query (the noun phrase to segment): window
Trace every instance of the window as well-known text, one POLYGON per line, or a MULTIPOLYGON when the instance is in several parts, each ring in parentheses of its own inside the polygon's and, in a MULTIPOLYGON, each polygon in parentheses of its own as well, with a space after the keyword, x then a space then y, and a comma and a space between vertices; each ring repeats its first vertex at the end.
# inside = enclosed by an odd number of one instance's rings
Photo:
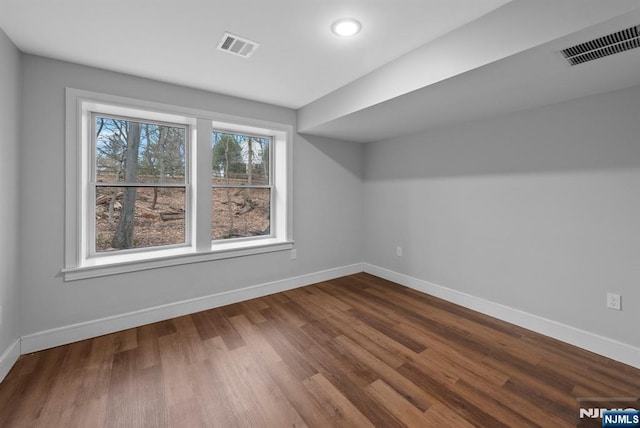
POLYGON ((189 181, 187 170, 188 129, 185 125, 157 123, 93 113, 91 121, 93 128, 91 134, 92 168, 88 191, 92 196, 94 213, 88 213, 89 231, 93 236, 90 240, 91 245, 89 255, 121 250, 146 248, 170 245, 183 245, 188 243, 185 224, 187 210, 186 192, 189 181))
POLYGON ((158 267, 282 250, 292 248, 291 225, 291 126, 222 115, 215 113, 77 90, 68 88, 66 118, 65 280, 71 280, 158 267))
POLYGON ((271 137, 240 134, 214 130, 212 137, 212 200, 213 204, 212 215, 212 240, 228 239, 270 235, 271 201, 272 189, 270 159, 271 137))

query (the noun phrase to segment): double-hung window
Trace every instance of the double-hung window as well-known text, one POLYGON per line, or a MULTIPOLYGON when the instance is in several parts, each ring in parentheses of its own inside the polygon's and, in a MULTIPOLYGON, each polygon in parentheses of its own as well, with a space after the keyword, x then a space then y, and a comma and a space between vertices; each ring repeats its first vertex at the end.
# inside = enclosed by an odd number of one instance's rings
POLYGON ((163 246, 185 245, 189 243, 185 219, 189 216, 190 206, 187 202, 187 187, 190 181, 189 172, 189 125, 119 117, 91 112, 91 166, 87 203, 87 236, 90 244, 88 256, 96 256, 102 253, 153 248, 163 246))
POLYGON ((223 115, 217 113, 100 94, 68 88, 66 115, 65 266, 63 270, 65 279, 69 280, 288 249, 293 247, 291 219, 291 126, 223 115))
POLYGON ((271 235, 271 208, 272 190, 270 154, 272 136, 249 135, 214 129, 212 135, 212 200, 213 204, 212 227, 212 241, 218 240, 271 235))

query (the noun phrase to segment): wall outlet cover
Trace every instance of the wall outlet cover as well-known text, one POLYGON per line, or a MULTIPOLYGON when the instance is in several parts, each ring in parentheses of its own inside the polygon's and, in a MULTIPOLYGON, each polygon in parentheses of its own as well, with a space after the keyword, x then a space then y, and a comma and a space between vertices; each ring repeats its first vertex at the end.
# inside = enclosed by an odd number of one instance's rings
POLYGON ((620 311, 621 309, 621 295, 613 293, 607 293, 607 306, 608 308, 620 311))

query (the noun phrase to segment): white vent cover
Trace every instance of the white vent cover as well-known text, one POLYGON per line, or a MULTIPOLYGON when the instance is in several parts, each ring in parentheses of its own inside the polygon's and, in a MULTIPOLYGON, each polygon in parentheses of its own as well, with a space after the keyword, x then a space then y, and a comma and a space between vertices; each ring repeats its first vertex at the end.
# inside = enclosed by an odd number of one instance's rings
POLYGON ((226 31, 216 49, 246 58, 250 57, 253 53, 259 47, 259 43, 235 35, 227 32, 226 31))
POLYGON ((572 66, 591 61, 607 56, 623 52, 632 49, 640 47, 640 26, 635 26, 568 48, 562 50, 561 52, 567 60, 572 66))

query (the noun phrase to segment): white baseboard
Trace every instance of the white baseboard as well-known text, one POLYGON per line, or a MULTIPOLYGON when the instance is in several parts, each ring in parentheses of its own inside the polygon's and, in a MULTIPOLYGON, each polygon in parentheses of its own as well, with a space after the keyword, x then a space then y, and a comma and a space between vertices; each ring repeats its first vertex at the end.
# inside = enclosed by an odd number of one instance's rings
POLYGON ((640 369, 640 348, 548 319, 445 287, 373 265, 364 263, 364 271, 371 274, 422 292, 499 319, 528 329, 615 360, 640 369))
POLYGON ((18 338, 10 345, 0 357, 0 382, 2 382, 11 369, 18 359, 21 353, 20 350, 20 339, 18 338))
POLYGON ((21 350, 23 354, 29 353, 107 334, 201 311, 268 295, 356 273, 363 272, 362 263, 345 266, 272 282, 168 304, 66 326, 22 336, 21 350))
POLYGON ((538 316, 445 287, 366 263, 359 263, 305 275, 169 304, 53 329, 24 336, 12 344, 0 358, 0 381, 4 378, 21 353, 25 354, 139 326, 263 296, 357 273, 363 271, 485 314, 528 329, 635 367, 640 369, 640 348, 538 316))

